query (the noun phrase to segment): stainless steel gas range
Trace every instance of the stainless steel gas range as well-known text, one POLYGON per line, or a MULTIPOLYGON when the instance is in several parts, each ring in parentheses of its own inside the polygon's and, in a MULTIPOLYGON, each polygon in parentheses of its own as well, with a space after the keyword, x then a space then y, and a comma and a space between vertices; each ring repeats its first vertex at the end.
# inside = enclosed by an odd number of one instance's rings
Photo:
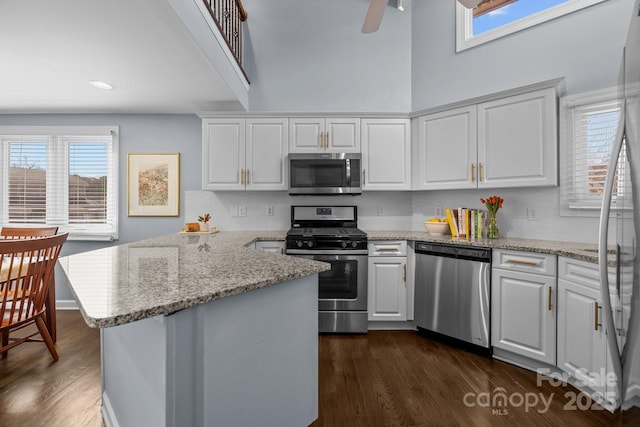
POLYGON ((367 333, 367 235, 357 228, 357 206, 291 206, 291 227, 286 236, 286 254, 331 263, 331 270, 319 274, 319 332, 324 333, 367 333))

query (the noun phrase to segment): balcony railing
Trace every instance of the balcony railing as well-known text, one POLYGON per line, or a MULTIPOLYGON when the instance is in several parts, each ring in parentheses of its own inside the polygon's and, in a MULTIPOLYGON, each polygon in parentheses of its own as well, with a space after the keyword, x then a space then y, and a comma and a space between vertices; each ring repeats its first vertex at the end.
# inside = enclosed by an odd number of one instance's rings
POLYGON ((243 44, 242 31, 242 24, 247 18, 247 13, 242 4, 241 0, 203 0, 203 1, 222 35, 226 41, 229 48, 245 77, 248 79, 242 64, 242 48, 243 44))

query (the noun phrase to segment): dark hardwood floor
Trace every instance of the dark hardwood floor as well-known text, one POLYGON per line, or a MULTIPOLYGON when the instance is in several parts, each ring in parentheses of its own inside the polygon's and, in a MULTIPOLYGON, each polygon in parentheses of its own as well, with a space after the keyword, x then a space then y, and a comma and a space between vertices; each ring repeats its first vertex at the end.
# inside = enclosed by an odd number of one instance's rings
MULTIPOLYGON (((453 348, 427 339, 409 331, 371 331, 367 336, 320 335, 319 418, 313 426, 502 426, 593 426, 614 425, 614 417, 606 411, 566 410, 564 406, 571 402, 564 394, 576 391, 569 387, 553 387, 546 381, 538 388, 535 373, 453 348), (484 406, 484 397, 494 398, 499 387, 517 404, 518 396, 529 397, 532 404, 534 395, 552 401, 547 412, 541 400, 527 409, 524 405, 484 406)), ((58 311, 58 349, 60 360, 55 364, 42 343, 28 343, 11 350, 7 359, 0 361, 0 426, 103 426, 100 411, 100 371, 99 332, 86 326, 77 311, 58 311)))
POLYGON ((572 387, 553 387, 546 381, 538 388, 536 373, 457 349, 425 338, 412 331, 372 331, 363 336, 320 335, 319 418, 312 427, 338 426, 606 426, 615 424, 613 415, 606 411, 566 410, 564 406, 571 403, 564 393, 577 393, 572 387), (499 393, 498 388, 503 388, 506 395, 514 404, 490 406, 494 396, 499 393), (530 408, 520 405, 519 396, 530 399, 530 408), (541 398, 551 402, 547 412, 541 398), (535 396, 539 399, 537 405, 533 405, 535 396))
POLYGON ((99 330, 87 327, 79 311, 57 311, 57 339, 56 348, 60 358, 55 364, 43 343, 24 343, 9 351, 8 359, 0 360, 0 426, 9 427, 49 426, 53 427, 84 426, 104 426, 100 412, 101 396, 99 330))

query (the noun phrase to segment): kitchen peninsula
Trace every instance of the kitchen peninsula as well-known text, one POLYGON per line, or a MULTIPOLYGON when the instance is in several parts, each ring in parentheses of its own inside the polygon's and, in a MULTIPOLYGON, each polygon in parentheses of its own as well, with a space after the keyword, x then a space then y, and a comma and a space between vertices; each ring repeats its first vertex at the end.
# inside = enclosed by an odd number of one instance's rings
POLYGON ((282 239, 283 233, 222 232, 217 234, 180 233, 64 257, 59 260, 87 324, 101 330, 103 419, 108 426, 156 425, 161 426, 204 425, 309 425, 318 414, 317 274, 330 268, 325 263, 251 250, 244 246, 259 238, 282 239))

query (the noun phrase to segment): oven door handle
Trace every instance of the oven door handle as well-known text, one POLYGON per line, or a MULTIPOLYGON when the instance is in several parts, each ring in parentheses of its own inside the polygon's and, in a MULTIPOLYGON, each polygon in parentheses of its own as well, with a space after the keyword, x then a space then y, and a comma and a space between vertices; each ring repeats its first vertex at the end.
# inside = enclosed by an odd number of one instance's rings
POLYGON ((344 256, 359 255, 368 255, 368 250, 317 250, 295 249, 287 249, 286 252, 287 255, 340 255, 344 256))

